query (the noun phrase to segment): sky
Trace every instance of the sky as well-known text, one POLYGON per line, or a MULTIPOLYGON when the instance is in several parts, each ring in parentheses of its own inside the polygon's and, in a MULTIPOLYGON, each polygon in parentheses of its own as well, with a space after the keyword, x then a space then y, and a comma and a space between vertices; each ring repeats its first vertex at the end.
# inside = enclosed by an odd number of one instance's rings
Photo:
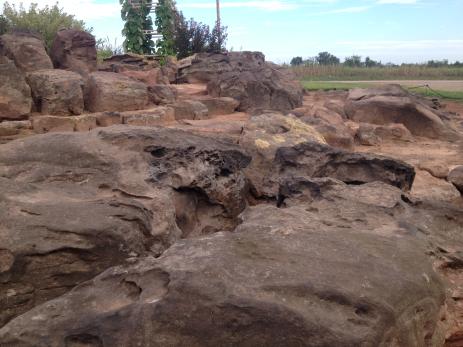
MULTIPOLYGON (((446 59, 463 61, 463 0, 249 0, 220 0, 222 23, 228 27, 228 49, 262 51, 267 59, 278 63, 289 62, 294 56, 311 57, 323 51, 327 51, 343 59, 354 54, 385 62, 402 63, 424 62, 433 59, 446 59)), ((94 29, 93 34, 98 38, 109 38, 111 42, 121 46, 123 39, 120 32, 123 26, 120 16, 119 0, 58 0, 59 4, 67 12, 83 20, 94 29)), ((213 26, 216 17, 215 0, 177 0, 177 6, 185 16, 213 26)), ((57 0, 22 0, 27 7, 32 1, 42 6, 49 4, 54 4, 57 0)), ((9 1, 18 5, 18 0, 9 1)), ((0 4, 3 8, 4 0, 0 0, 0 4)))

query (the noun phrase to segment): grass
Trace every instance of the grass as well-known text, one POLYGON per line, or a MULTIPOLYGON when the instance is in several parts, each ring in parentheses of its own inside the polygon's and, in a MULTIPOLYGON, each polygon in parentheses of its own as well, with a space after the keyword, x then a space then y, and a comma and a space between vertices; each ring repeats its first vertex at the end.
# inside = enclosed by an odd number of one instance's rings
POLYGON ((387 80, 420 80, 424 79, 431 80, 463 80, 463 67, 441 67, 435 68, 418 65, 393 67, 379 67, 367 68, 363 67, 359 68, 340 65, 326 66, 315 65, 313 66, 304 66, 290 67, 299 80, 322 81, 350 81, 387 80))
MULTIPOLYGON (((317 81, 302 81, 301 83, 305 89, 310 91, 323 90, 349 90, 353 88, 366 88, 376 86, 379 84, 371 83, 367 83, 351 82, 347 81, 343 82, 317 81)), ((463 102, 463 91, 448 91, 436 90, 435 92, 423 87, 424 88, 409 89, 412 93, 416 93, 428 97, 437 97, 446 100, 450 100, 459 102, 463 102)), ((405 90, 409 87, 404 86, 405 90)))

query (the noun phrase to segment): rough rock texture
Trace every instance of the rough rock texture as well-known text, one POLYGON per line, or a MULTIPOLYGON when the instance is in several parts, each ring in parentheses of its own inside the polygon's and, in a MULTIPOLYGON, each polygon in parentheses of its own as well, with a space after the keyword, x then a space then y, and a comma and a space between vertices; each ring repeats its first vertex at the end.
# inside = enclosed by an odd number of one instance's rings
POLYGON ((13 32, 13 33, 0 36, 0 55, 4 55, 13 60, 19 70, 24 73, 30 72, 43 69, 52 69, 53 65, 46 51, 44 43, 41 37, 38 35, 26 32, 13 32))
POLYGON ((383 125, 395 123, 402 123, 413 135, 434 138, 444 137, 455 140, 458 137, 455 131, 448 126, 441 118, 438 111, 434 110, 418 98, 413 96, 397 85, 389 85, 381 88, 373 89, 354 89, 349 94, 345 110, 348 117, 357 122, 362 122, 383 125))
POLYGON ((200 102, 204 104, 207 107, 209 116, 214 116, 231 114, 236 111, 239 105, 238 101, 232 98, 226 97, 212 98, 214 97, 205 97, 200 99, 200 102))
POLYGON ((141 70, 149 70, 160 67, 160 64, 155 60, 148 60, 146 57, 132 53, 127 53, 125 54, 117 55, 104 59, 103 64, 99 65, 99 70, 109 72, 114 72, 118 73, 123 71, 132 70, 136 71, 141 70))
POLYGON ((150 101, 157 105, 161 104, 163 105, 173 103, 177 100, 177 90, 171 86, 163 84, 153 84, 148 86, 148 90, 149 96, 150 101))
POLYGON ((463 166, 458 166, 451 171, 448 176, 448 181, 451 182, 463 195, 463 166))
POLYGON ((31 122, 28 120, 24 120, 22 121, 9 121, 1 122, 0 125, 0 136, 10 136, 19 134, 20 132, 24 130, 28 130, 32 128, 31 122))
POLYGON ((73 29, 64 29, 57 32, 51 50, 51 57, 55 68, 70 70, 76 72, 85 76, 97 70, 97 54, 95 44, 96 44, 95 37, 87 32, 73 29))
POLYGON ((177 120, 199 120, 208 118, 208 109, 202 102, 194 100, 185 100, 181 101, 178 101, 172 104, 167 105, 174 110, 175 118, 177 120))
POLYGON ((0 56, 0 120, 15 120, 25 118, 30 113, 32 105, 31 91, 25 80, 24 76, 16 67, 13 61, 4 56, 0 56))
POLYGON ((102 72, 96 72, 89 75, 88 87, 86 103, 86 107, 92 112, 113 111, 127 111, 143 109, 147 106, 148 98, 147 85, 116 73, 102 72))
POLYGON ((408 129, 404 125, 400 124, 393 124, 381 126, 376 125, 367 123, 360 123, 359 127, 356 133, 356 138, 360 144, 365 145, 373 146, 378 145, 384 140, 403 141, 412 141, 413 137, 408 129))
POLYGON ((74 72, 55 69, 39 70, 28 74, 27 81, 31 88, 32 94, 37 110, 43 114, 56 115, 65 115, 72 114, 77 115, 82 113, 84 109, 84 105, 83 90, 84 82, 81 76, 74 72))
MULTIPOLYGON (((336 214, 328 212, 321 217, 315 212, 310 212, 310 203, 278 210, 275 206, 262 205, 248 209, 241 217, 243 222, 234 233, 218 233, 212 236, 178 242, 158 259, 144 258, 132 265, 112 268, 67 294, 36 308, 12 321, 0 330, 0 342, 25 346, 89 345, 94 346, 118 345, 129 346, 214 346, 229 345, 252 346, 441 346, 444 339, 442 326, 439 322, 444 302, 444 289, 425 255, 425 244, 403 229, 380 234, 345 228, 341 225, 323 224, 323 219, 336 214)), ((361 204, 365 208, 381 210, 374 199, 361 204)), ((389 192, 388 197, 400 196, 400 192, 389 192)), ((379 194, 389 191, 387 187, 377 189, 379 194)))
POLYGON ((347 149, 353 149, 354 143, 354 139, 351 131, 344 123, 343 117, 340 114, 325 107, 316 107, 303 107, 292 110, 291 113, 297 116, 302 121, 314 127, 318 132, 322 134, 328 144, 332 146, 347 149))
POLYGON ((12 318, 45 301, 63 294, 78 284, 91 278, 108 267, 124 263, 127 258, 145 254, 158 255, 178 238, 234 228, 238 215, 245 206, 244 198, 245 182, 241 169, 249 163, 249 159, 236 146, 174 130, 130 127, 114 127, 110 129, 83 133, 41 135, 2 145, 0 152, 0 242, 0 326, 12 318))
POLYGON ((245 127, 239 143, 254 157, 252 163, 245 171, 253 187, 253 193, 257 198, 270 197, 275 197, 278 185, 285 176, 302 175, 310 177, 332 177, 347 183, 356 184, 381 181, 406 190, 411 188, 415 174, 412 166, 400 161, 378 155, 348 152, 327 146, 323 137, 312 127, 294 118, 276 114, 264 114, 251 119, 245 127))
POLYGON ((120 114, 123 124, 143 126, 153 126, 166 125, 171 123, 175 121, 174 109, 167 107, 162 107, 156 107, 156 108, 138 111, 131 111, 121 112, 120 114))
POLYGON ((257 52, 231 52, 226 54, 196 54, 191 61, 191 65, 180 70, 180 80, 208 82, 208 91, 211 96, 218 97, 230 97, 240 101, 239 110, 244 111, 251 109, 271 109, 281 111, 288 111, 302 105, 302 89, 300 84, 291 79, 284 73, 274 68, 265 62, 264 54, 257 52))

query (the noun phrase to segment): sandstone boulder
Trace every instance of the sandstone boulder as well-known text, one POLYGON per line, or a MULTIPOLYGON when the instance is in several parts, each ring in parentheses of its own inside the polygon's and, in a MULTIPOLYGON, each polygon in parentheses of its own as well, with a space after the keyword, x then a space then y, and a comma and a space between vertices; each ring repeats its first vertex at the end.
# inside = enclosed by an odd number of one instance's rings
POLYGON ((455 131, 448 126, 441 118, 438 111, 434 110, 418 98, 413 96, 397 85, 393 85, 372 89, 353 89, 349 94, 345 109, 347 117, 355 121, 383 125, 398 123, 403 124, 413 135, 431 138, 448 138, 453 141, 458 137, 455 131))
POLYGON ((27 81, 31 88, 32 94, 37 110, 43 114, 56 115, 67 115, 72 114, 77 115, 82 113, 84 109, 84 105, 83 90, 84 82, 81 76, 74 72, 55 69, 39 70, 28 74, 27 81))
POLYGON ((114 111, 127 111, 143 109, 147 106, 148 98, 147 86, 143 83, 136 81, 117 73, 101 72, 96 72, 89 75, 88 88, 86 106, 91 112, 114 111))
POLYGON ((149 97, 150 101, 157 105, 163 105, 173 103, 177 100, 177 89, 169 85, 163 84, 150 84, 148 88, 149 97))
POLYGON ((32 128, 31 122, 28 120, 24 120, 22 121, 8 121, 0 122, 0 136, 11 136, 16 135, 23 131, 26 131, 32 128))
POLYGON ((52 69, 53 65, 46 51, 44 43, 42 39, 39 35, 27 32, 13 32, 13 33, 0 36, 0 55, 4 55, 13 60, 18 69, 22 72, 25 73, 43 69, 52 69))
MULTIPOLYGON (((111 266, 125 263, 126 259, 146 255, 158 255, 179 238, 232 229, 245 206, 244 198, 246 185, 241 169, 251 160, 236 146, 174 130, 150 128, 126 127, 121 126, 83 133, 51 134, 39 135, 2 145, 0 151, 0 259, 0 326, 35 306, 60 295, 111 266)), ((61 117, 71 120, 76 117, 61 117)))
POLYGON ((0 56, 0 120, 15 120, 25 118, 31 112, 32 104, 31 91, 25 80, 24 76, 16 67, 13 61, 4 56, 0 56))
POLYGON ((177 120, 199 120, 208 118, 208 109, 201 101, 193 100, 181 100, 167 106, 174 110, 175 118, 177 120))
POLYGON ((239 110, 244 111, 252 109, 265 109, 283 111, 288 111, 302 105, 302 87, 286 74, 276 69, 270 64, 266 64, 264 55, 259 52, 232 52, 224 54, 209 53, 197 54, 191 61, 191 65, 179 70, 179 81, 196 82, 194 81, 208 82, 208 93, 214 97, 230 97, 240 101, 239 110))
POLYGON ((99 71, 111 72, 115 72, 117 73, 129 70, 135 71, 142 70, 149 70, 160 67, 160 64, 155 60, 148 60, 145 56, 132 53, 124 53, 126 54, 114 55, 111 57, 104 59, 103 63, 99 67, 99 71))
POLYGON ((175 110, 169 107, 164 107, 160 106, 152 109, 143 110, 139 111, 131 111, 121 112, 120 115, 123 124, 139 126, 154 126, 167 125, 171 123, 175 122, 175 110))
POLYGON ((448 177, 448 181, 451 182, 463 195, 463 166, 458 166, 452 170, 449 174, 448 177))
POLYGON ((361 145, 373 146, 381 144, 383 140, 394 141, 412 141, 413 137, 408 129, 402 124, 392 124, 380 126, 372 124, 366 123, 360 123, 359 127, 356 133, 356 138, 361 145))
POLYGON ((241 216, 243 222, 234 233, 219 233, 203 238, 180 241, 158 259, 148 257, 138 260, 135 264, 112 268, 61 297, 39 306, 12 321, 0 330, 0 342, 7 345, 36 346, 80 345, 103 346, 222 346, 226 345, 249 346, 425 346, 438 346, 444 343, 443 327, 440 323, 445 294, 443 286, 425 255, 425 244, 412 236, 381 235, 344 228, 336 225, 313 222, 318 215, 302 206, 280 209, 273 206, 260 205, 249 209, 241 216))
POLYGON ((95 37, 89 33, 84 31, 73 29, 64 29, 58 31, 55 37, 51 50, 51 57, 55 68, 73 71, 85 76, 97 70, 97 54, 95 44, 96 44, 95 37))
POLYGON ((412 185, 415 173, 413 167, 403 162, 382 156, 363 153, 352 153, 327 146, 324 138, 312 127, 295 118, 276 114, 264 114, 253 118, 246 125, 243 130, 240 143, 253 158, 251 164, 245 171, 253 189, 254 196, 258 198, 275 197, 282 178, 289 176, 299 175, 311 177, 331 177, 350 184, 358 184, 379 181, 387 183, 408 191, 412 185))
POLYGON ((215 116, 231 114, 235 112, 239 105, 238 101, 232 98, 226 97, 212 98, 214 97, 202 97, 199 101, 207 107, 209 116, 215 116))

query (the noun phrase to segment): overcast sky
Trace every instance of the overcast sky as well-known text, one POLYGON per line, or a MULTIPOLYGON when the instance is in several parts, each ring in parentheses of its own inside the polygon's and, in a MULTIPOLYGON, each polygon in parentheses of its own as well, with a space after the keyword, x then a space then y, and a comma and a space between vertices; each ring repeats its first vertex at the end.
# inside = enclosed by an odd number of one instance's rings
MULTIPOLYGON (((293 56, 311 57, 322 51, 328 51, 342 58, 355 54, 366 56, 385 62, 421 62, 431 59, 463 60, 463 0, 255 0, 251 1, 235 0, 222 0, 222 23, 228 26, 228 47, 237 50, 257 50, 266 53, 267 59, 277 62, 288 62, 293 56)), ((60 6, 94 28, 94 34, 98 37, 109 37, 112 41, 117 40, 118 44, 122 43, 121 31, 123 24, 120 18, 119 0, 59 0, 60 6)), ((215 0, 177 0, 177 5, 187 18, 193 18, 213 26, 215 19, 215 0)), ((23 3, 27 6, 33 1, 41 5, 56 3, 54 0, 27 0, 23 3)), ((14 0, 9 3, 20 3, 14 0)))

